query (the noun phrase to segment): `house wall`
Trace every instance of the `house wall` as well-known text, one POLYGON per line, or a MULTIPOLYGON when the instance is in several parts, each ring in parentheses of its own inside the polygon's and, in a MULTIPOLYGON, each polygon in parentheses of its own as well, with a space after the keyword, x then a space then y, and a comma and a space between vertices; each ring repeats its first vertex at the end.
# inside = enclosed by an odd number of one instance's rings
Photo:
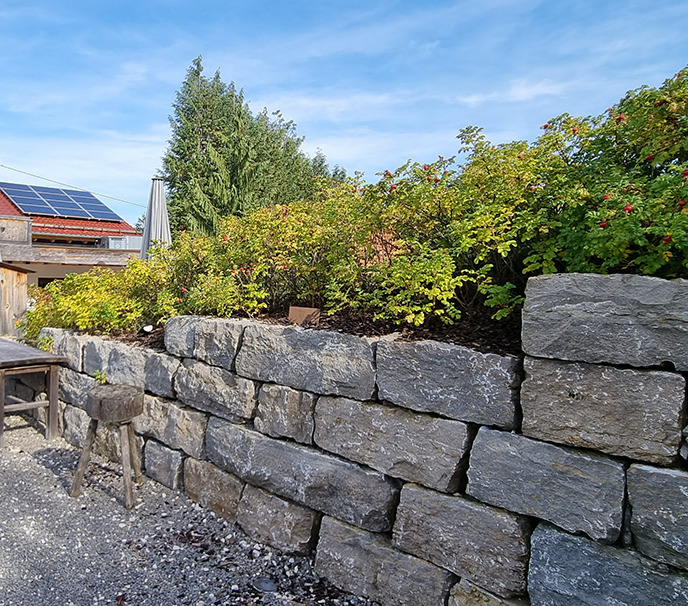
MULTIPOLYGON (((524 359, 483 353, 453 344, 376 339, 241 320, 177 317, 166 323, 165 353, 131 347, 118 342, 49 328, 42 333, 53 337, 53 350, 71 360, 60 376, 63 436, 81 447, 89 420, 81 405, 98 369, 113 383, 134 384, 146 389, 146 411, 134 421, 147 475, 237 522, 252 538, 295 553, 315 552, 316 571, 341 588, 386 604, 471 606, 475 605, 688 604, 688 499, 685 374, 688 369, 688 280, 569 274, 530 279, 523 316, 524 359)), ((117 439, 104 427, 98 437, 101 451, 116 459, 117 439)))

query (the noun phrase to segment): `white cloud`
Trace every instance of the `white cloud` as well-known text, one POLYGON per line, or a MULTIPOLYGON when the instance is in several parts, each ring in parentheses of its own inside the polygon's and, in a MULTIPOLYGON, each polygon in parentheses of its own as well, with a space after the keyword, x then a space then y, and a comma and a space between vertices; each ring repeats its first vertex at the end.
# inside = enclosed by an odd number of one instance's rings
POLYGON ((572 83, 566 83, 554 82, 550 80, 542 80, 538 82, 530 82, 525 79, 518 79, 512 81, 508 89, 495 91, 488 93, 478 93, 462 96, 458 96, 456 100, 462 103, 469 105, 474 106, 493 101, 515 103, 526 101, 530 101, 539 97, 562 96, 566 90, 572 87, 572 83))

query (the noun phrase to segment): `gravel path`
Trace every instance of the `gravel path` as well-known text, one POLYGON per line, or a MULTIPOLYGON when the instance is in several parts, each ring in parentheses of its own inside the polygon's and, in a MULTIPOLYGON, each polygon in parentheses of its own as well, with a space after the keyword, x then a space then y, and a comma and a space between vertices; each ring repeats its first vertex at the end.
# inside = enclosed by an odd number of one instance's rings
POLYGON ((100 604, 123 606, 202 606, 239 604, 367 606, 372 603, 343 593, 317 577, 312 568, 312 558, 291 557, 249 540, 239 527, 196 505, 179 492, 170 490, 148 478, 135 491, 136 506, 130 513, 124 508, 121 469, 101 458, 93 456, 78 500, 67 496, 80 453, 60 438, 49 444, 22 416, 7 417, 6 446, 0 450, 0 603, 4 606, 82 606, 100 604))

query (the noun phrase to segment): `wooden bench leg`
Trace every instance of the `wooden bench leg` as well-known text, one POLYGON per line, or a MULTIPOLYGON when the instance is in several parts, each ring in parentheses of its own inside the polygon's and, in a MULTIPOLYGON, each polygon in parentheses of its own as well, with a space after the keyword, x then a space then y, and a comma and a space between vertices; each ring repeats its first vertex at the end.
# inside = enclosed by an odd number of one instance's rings
POLYGON ((56 438, 58 434, 58 377, 59 367, 56 365, 51 365, 46 377, 48 381, 48 398, 49 402, 48 411, 48 420, 46 432, 46 439, 50 441, 56 438))
POLYGON ((125 496, 125 504, 127 509, 131 509, 134 504, 131 475, 131 457, 130 446, 129 429, 130 423, 125 423, 119 425, 122 464, 125 496))
POLYGON ((79 497, 81 486, 86 470, 89 461, 91 449, 94 441, 98 424, 98 420, 92 419, 89 425, 81 458, 76 471, 70 493, 70 497, 79 497))
POLYGON ((142 477, 141 467, 138 452, 133 426, 130 422, 128 425, 128 432, 130 449, 132 466, 134 471, 135 479, 136 484, 141 484, 143 478, 142 477))
POLYGON ((0 448, 4 446, 4 433, 5 411, 5 371, 0 369, 0 448))

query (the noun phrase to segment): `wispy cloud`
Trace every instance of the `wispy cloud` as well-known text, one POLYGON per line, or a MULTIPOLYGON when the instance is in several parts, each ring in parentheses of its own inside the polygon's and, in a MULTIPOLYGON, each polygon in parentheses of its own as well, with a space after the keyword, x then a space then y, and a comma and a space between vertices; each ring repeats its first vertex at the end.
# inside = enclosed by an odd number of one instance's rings
POLYGON ((476 93, 457 97, 456 101, 474 106, 494 101, 502 102, 515 103, 527 101, 531 101, 539 97, 558 96, 562 96, 565 91, 573 85, 569 83, 554 82, 549 80, 542 80, 538 82, 530 82, 524 79, 521 79, 512 81, 509 87, 503 90, 498 90, 487 93, 476 93))

